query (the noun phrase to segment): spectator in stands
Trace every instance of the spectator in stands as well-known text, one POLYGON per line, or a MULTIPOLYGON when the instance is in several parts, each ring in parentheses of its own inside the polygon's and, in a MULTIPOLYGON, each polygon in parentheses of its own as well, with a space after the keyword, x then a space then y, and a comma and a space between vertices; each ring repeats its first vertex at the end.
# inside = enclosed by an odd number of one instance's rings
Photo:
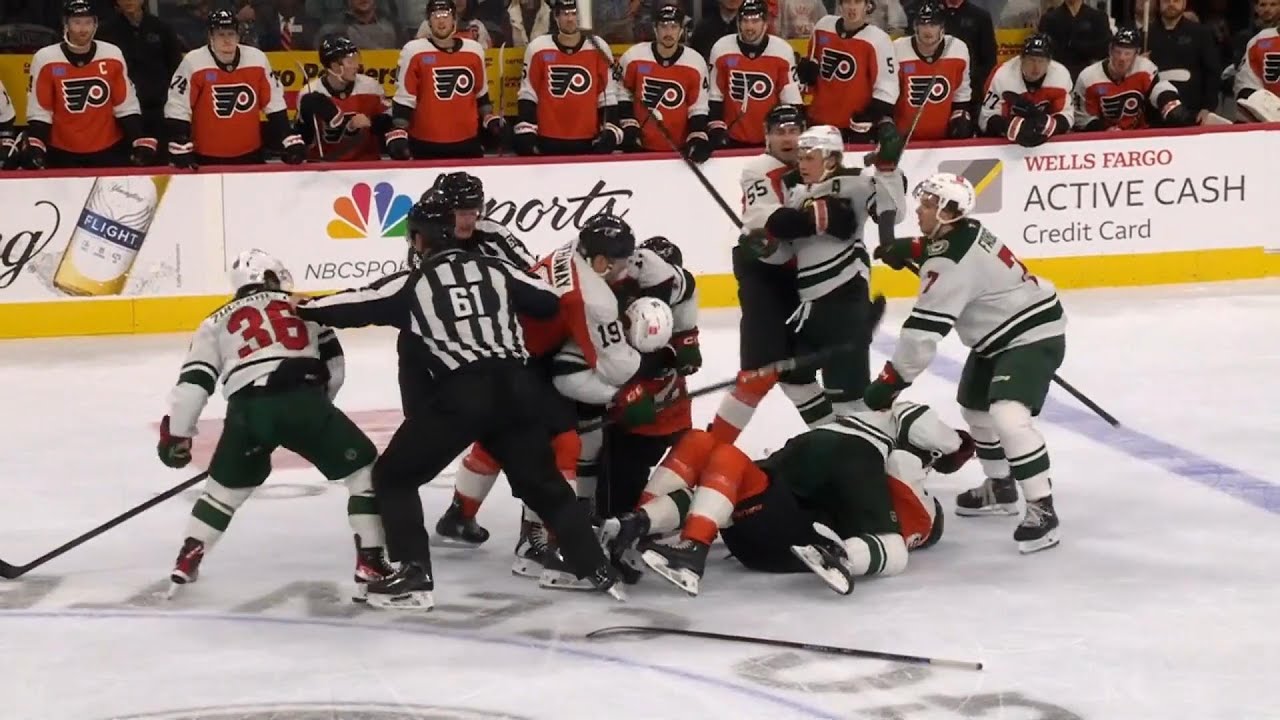
MULTIPOLYGON (((996 66, 998 55, 993 18, 987 10, 968 0, 943 0, 946 34, 960 39, 968 46, 969 56, 970 85, 973 95, 966 109, 972 118, 977 118, 983 96, 982 92, 987 78, 996 66)), ((907 9, 908 16, 914 18, 916 9, 920 3, 913 3, 907 9)))
POLYGON ((1222 70, 1221 58, 1212 32, 1207 27, 1184 16, 1186 5, 1185 0, 1159 0, 1159 16, 1152 20, 1147 43, 1150 58, 1160 70, 1160 77, 1170 82, 1177 90, 1184 108, 1200 123, 1218 107, 1218 91, 1222 70))
POLYGON ((157 139, 164 136, 164 105, 167 99, 169 81, 184 55, 181 43, 173 29, 150 13, 143 0, 115 0, 115 11, 103 17, 97 35, 98 39, 114 44, 121 49, 140 105, 144 134, 157 139))
POLYGON ((376 49, 399 49, 403 44, 402 39, 403 35, 398 24, 388 17, 379 14, 374 0, 348 0, 348 9, 339 22, 323 27, 318 35, 322 37, 332 34, 342 35, 351 39, 361 50, 376 49))
POLYGON ((319 20, 304 15, 301 0, 271 0, 260 6, 257 16, 259 43, 258 47, 265 51, 309 50, 315 48, 318 41, 319 20))
POLYGON ((1074 80, 1078 79, 1080 72, 1090 64, 1106 58, 1111 37, 1110 21, 1106 14, 1088 5, 1082 0, 1065 0, 1062 4, 1042 15, 1038 30, 1048 35, 1053 42, 1055 58, 1066 66, 1074 80))
POLYGON ((511 44, 518 47, 526 45, 535 38, 550 33, 551 22, 549 5, 542 0, 511 0, 508 8, 511 30, 511 44))
POLYGON ((736 17, 743 0, 719 0, 718 12, 705 13, 694 28, 692 41, 688 44, 704 58, 708 58, 713 45, 724 36, 737 33, 736 17))
POLYGON ((51 2, 47 6, 34 0, 29 0, 31 6, 24 4, 25 0, 3 0, 0 4, 0 53, 31 54, 43 47, 58 42, 61 27, 58 21, 56 10, 51 2), (45 17, 45 10, 52 12, 52 17, 45 17))
POLYGON ((47 0, 4 0, 0 5, 0 24, 26 24, 43 26, 52 30, 61 30, 61 20, 58 3, 47 0))
POLYGON ((1251 39, 1264 29, 1275 27, 1280 21, 1280 0, 1255 0, 1253 7, 1253 18, 1250 25, 1235 35, 1233 43, 1230 64, 1238 66, 1243 58, 1246 47, 1251 39))
MULTIPOLYGON (((880 0, 874 3, 874 8, 871 12, 870 19, 871 23, 895 37, 907 34, 909 22, 905 11, 900 0, 880 0)), ((835 9, 831 8, 831 12, 835 15, 835 9)))
POLYGON ((207 19, 212 8, 208 0, 182 0, 175 6, 179 13, 169 16, 169 23, 177 35, 184 51, 190 51, 200 47, 208 42, 207 19))
MULTIPOLYGON (((405 30, 416 28, 425 12, 426 0, 376 0, 375 4, 377 16, 392 19, 405 30)), ((304 0, 304 15, 320 22, 322 26, 339 25, 348 11, 348 0, 304 0)), ((317 36, 323 37, 324 33, 317 36)))
POLYGON ((785 0, 781 6, 778 27, 778 34, 782 37, 788 39, 808 38, 811 34, 818 21, 828 13, 821 0, 785 0))

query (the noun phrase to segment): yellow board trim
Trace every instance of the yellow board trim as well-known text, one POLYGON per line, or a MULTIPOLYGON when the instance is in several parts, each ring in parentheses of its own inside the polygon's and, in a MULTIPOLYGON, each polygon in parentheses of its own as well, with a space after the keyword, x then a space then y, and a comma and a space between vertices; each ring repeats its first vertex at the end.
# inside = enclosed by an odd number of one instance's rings
MULTIPOLYGON (((183 297, 92 299, 0 304, 0 339, 191 331, 229 296, 191 296, 183 297)), ((1258 248, 1186 251, 1127 255, 1070 257, 1027 260, 1031 272, 1050 280, 1060 289, 1139 286, 1253 279, 1280 276, 1280 254, 1269 254, 1258 248)), ((701 305, 709 309, 737 306, 737 288, 732 274, 710 274, 697 277, 701 305)), ((891 297, 912 297, 918 290, 918 281, 914 275, 877 266, 872 277, 872 291, 891 297)))

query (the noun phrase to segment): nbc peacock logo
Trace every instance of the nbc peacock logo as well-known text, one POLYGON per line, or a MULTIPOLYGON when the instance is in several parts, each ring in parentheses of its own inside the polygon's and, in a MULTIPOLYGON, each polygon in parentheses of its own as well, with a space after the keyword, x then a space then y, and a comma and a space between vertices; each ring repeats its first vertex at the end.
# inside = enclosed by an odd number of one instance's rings
POLYGON ((327 225, 327 234, 331 239, 350 240, 405 237, 407 229, 407 216, 413 202, 407 195, 397 194, 390 183, 380 182, 371 187, 366 183, 355 183, 348 195, 336 198, 333 203, 334 216, 327 225))

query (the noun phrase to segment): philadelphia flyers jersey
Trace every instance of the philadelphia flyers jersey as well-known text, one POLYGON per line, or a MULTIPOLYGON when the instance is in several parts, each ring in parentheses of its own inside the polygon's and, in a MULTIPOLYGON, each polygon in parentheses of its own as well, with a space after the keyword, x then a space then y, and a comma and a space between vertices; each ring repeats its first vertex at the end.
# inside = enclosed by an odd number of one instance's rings
POLYGON ((579 141, 594 139, 600 130, 600 110, 617 106, 617 98, 611 70, 612 54, 603 40, 582 33, 577 46, 561 46, 553 33, 531 40, 525 49, 523 74, 518 96, 521 105, 520 120, 537 125, 539 136, 560 140, 579 141))
POLYGON ((986 84, 986 90, 978 121, 978 129, 985 134, 992 117, 1012 117, 1012 107, 1008 100, 1008 93, 1024 98, 1040 108, 1045 114, 1062 116, 1065 120, 1066 128, 1070 128, 1075 119, 1071 76, 1064 64, 1051 60, 1048 71, 1039 86, 1032 90, 1028 88, 1022 71, 1022 55, 1012 58, 994 69, 986 84))
POLYGON ((917 111, 926 103, 913 137, 925 140, 946 139, 949 120, 953 111, 962 109, 971 99, 972 91, 969 78, 970 57, 966 44, 958 38, 944 34, 943 45, 932 59, 925 60, 917 53, 914 36, 899 38, 894 44, 898 65, 900 92, 894 115, 895 124, 900 128, 911 128, 917 111))
MULTIPOLYGON (((326 161, 347 160, 378 160, 380 156, 378 139, 372 128, 361 130, 352 136, 343 130, 353 115, 362 114, 373 120, 386 112, 388 108, 382 84, 364 74, 357 74, 352 84, 340 91, 333 91, 322 77, 311 80, 303 90, 302 94, 314 92, 331 97, 340 114, 341 124, 334 132, 322 131, 318 139, 326 161)), ((313 159, 321 159, 316 145, 311 145, 310 154, 313 159)))
POLYGON ((1145 57, 1138 55, 1125 78, 1116 81, 1108 73, 1106 59, 1096 62, 1082 70, 1075 84, 1075 127, 1080 130, 1108 129, 1114 127, 1121 129, 1137 129, 1147 127, 1147 106, 1158 109, 1160 100, 1167 92, 1176 97, 1176 89, 1168 82, 1160 79, 1156 65, 1145 57))
POLYGON ((619 104, 631 104, 634 116, 641 124, 642 148, 651 151, 670 151, 670 147, 655 122, 647 122, 648 108, 657 107, 666 127, 677 142, 683 140, 690 131, 691 118, 701 116, 702 120, 693 124, 704 127, 708 108, 708 80, 706 63, 697 52, 686 46, 680 46, 672 58, 662 59, 657 55, 656 44, 635 44, 622 55, 617 67, 619 78, 617 90, 619 104))
POLYGON ((12 124, 15 119, 16 115, 12 102, 2 82, 0 82, 0 128, 6 129, 12 124))
POLYGON ((397 88, 392 103, 413 110, 408 134, 413 138, 428 143, 459 143, 474 139, 479 132, 481 118, 491 112, 484 61, 484 50, 475 40, 458 38, 452 50, 443 50, 428 39, 413 40, 404 47, 400 55, 397 88))
POLYGON ((216 59, 208 45, 188 52, 172 77, 164 113, 167 120, 189 124, 191 139, 198 155, 215 158, 232 158, 252 153, 262 148, 261 116, 279 113, 282 119, 286 108, 282 87, 273 75, 265 54, 256 48, 240 44, 233 62, 224 65, 216 59))
POLYGON ((709 119, 713 123, 724 123, 731 141, 744 145, 764 145, 764 122, 768 113, 778 104, 801 105, 802 98, 796 77, 794 51, 785 40, 769 34, 759 47, 744 47, 737 35, 726 35, 713 45, 709 59, 709 101, 713 106, 709 119))
POLYGON ((140 109, 133 84, 129 78, 126 63, 118 46, 94 40, 85 54, 74 53, 64 44, 49 45, 38 51, 31 59, 27 113, 33 135, 42 136, 45 131, 36 129, 39 123, 49 127, 47 138, 50 146, 69 153, 84 154, 100 152, 124 140, 124 132, 118 119, 130 116, 140 116, 140 109))
POLYGON ((1280 97, 1280 33, 1274 28, 1266 28, 1254 36, 1248 43, 1235 80, 1234 91, 1238 97, 1243 90, 1266 90, 1280 97))
POLYGON ((899 86, 895 71, 895 50, 890 36, 878 27, 868 24, 852 32, 845 31, 843 19, 833 15, 818 20, 809 41, 808 58, 819 65, 819 79, 811 90, 812 98, 808 111, 810 123, 832 125, 839 128, 847 127, 852 117, 865 111, 873 100, 879 100, 891 107, 899 100, 899 86))

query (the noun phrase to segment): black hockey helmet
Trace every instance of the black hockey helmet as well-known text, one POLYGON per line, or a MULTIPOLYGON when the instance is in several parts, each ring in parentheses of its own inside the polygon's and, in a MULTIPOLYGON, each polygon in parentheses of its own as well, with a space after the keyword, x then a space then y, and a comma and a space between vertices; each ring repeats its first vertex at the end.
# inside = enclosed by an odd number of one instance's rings
POLYGON ((766 135, 775 129, 793 125, 798 126, 801 131, 807 127, 807 120, 804 110, 800 107, 792 105, 780 104, 769 111, 765 120, 765 129, 766 135))
POLYGON ((221 9, 216 9, 209 13, 206 24, 208 32, 212 33, 218 30, 227 29, 238 30, 238 23, 235 17, 229 10, 221 9))
POLYGON ((327 68, 334 63, 338 62, 349 56, 358 54, 359 50, 353 41, 342 35, 326 35, 319 44, 319 58, 323 66, 327 68))
POLYGON ((683 27, 686 21, 686 17, 683 11, 678 5, 672 4, 666 4, 657 9, 654 16, 654 26, 666 23, 673 23, 683 27))
POLYGON ((434 191, 439 192, 454 210, 463 209, 470 209, 483 210, 485 202, 485 196, 483 184, 480 178, 463 171, 457 171, 439 175, 433 186, 434 191))
POLYGON ((936 25, 940 26, 945 25, 945 12, 943 7, 940 3, 929 1, 923 3, 917 10, 912 21, 912 27, 919 25, 936 25))
POLYGON ((636 246, 635 234, 628 223, 620 217, 605 213, 594 216, 585 221, 579 233, 578 251, 586 258, 590 259, 597 256, 604 256, 610 259, 622 259, 630 257, 636 246))
POLYGON ((1118 47, 1138 50, 1142 50, 1142 34, 1139 29, 1132 27, 1124 27, 1117 30, 1110 43, 1112 47, 1118 47))
POLYGON ((768 19, 768 8, 765 0, 744 0, 737 13, 737 21, 748 18, 755 18, 768 19))
POLYGON ((440 191, 428 190, 410 210, 407 217, 408 239, 411 245, 410 254, 411 261, 415 254, 424 257, 456 247, 457 241, 454 233, 455 223, 452 208, 444 194, 440 191), (415 236, 421 236, 424 248, 420 251, 413 246, 415 236))
POLYGON ((428 0, 425 9, 425 15, 428 18, 437 13, 446 12, 456 16, 457 12, 456 5, 454 0, 428 0))
POLYGON ((1043 33, 1035 33, 1027 38, 1024 43, 1022 51, 1022 56, 1041 57, 1048 59, 1052 59, 1052 42, 1049 36, 1043 33))
POLYGON ((577 0, 549 0, 548 4, 553 17, 558 14, 564 12, 579 12, 577 0))
POLYGON ((646 240, 640 244, 639 248, 650 250, 668 263, 674 266, 683 266, 683 260, 682 251, 673 243, 663 236, 654 236, 646 240))
POLYGON ((89 0, 66 0, 63 5, 62 12, 63 19, 74 17, 97 17, 97 13, 89 0))

